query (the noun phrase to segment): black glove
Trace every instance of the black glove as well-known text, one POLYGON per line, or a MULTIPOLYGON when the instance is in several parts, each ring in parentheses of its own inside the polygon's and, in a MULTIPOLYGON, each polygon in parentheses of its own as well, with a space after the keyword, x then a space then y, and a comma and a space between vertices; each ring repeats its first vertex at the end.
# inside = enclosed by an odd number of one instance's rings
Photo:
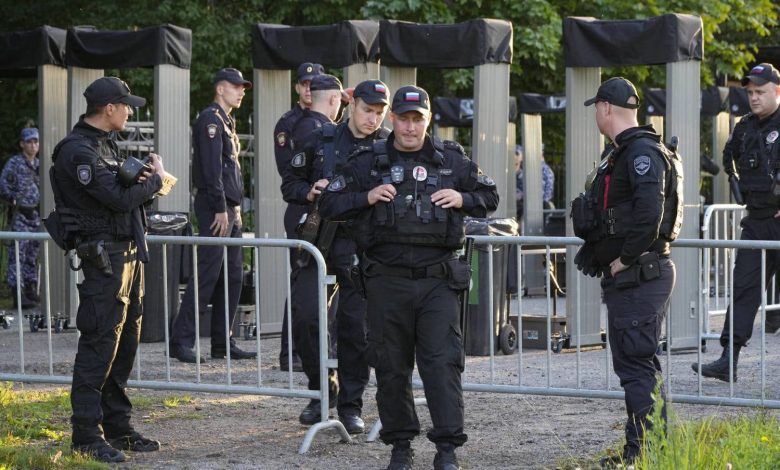
POLYGON ((592 245, 585 243, 578 251, 574 258, 574 262, 578 270, 582 271, 583 274, 593 277, 600 277, 602 274, 602 270, 595 257, 595 254, 592 245))

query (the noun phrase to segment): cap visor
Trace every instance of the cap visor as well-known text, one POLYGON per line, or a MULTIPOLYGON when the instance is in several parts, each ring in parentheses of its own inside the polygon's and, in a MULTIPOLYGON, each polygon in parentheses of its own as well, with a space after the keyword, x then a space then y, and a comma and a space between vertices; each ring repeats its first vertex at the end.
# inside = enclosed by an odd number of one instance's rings
POLYGON ((743 87, 747 85, 749 82, 753 82, 755 84, 759 86, 761 86, 769 82, 769 81, 761 77, 757 76, 747 76, 742 78, 741 83, 743 87))
POLYGON ((135 107, 142 107, 146 105, 146 99, 144 98, 133 95, 128 95, 122 98, 121 102, 129 105, 135 107))
POLYGON ((312 79, 315 75, 305 75, 303 76, 298 78, 298 83, 300 83, 306 81, 311 81, 312 79))
POLYGON ((235 85, 242 85, 245 89, 253 87, 252 86, 252 82, 245 80, 235 80, 237 81, 227 80, 231 83, 235 85))
POLYGON ((389 104, 387 99, 380 96, 370 96, 372 95, 366 96, 359 95, 355 97, 360 99, 364 102, 370 105, 381 104, 385 105, 389 104))
POLYGON ((392 111, 397 115, 403 114, 407 112, 414 111, 418 112, 423 115, 430 115, 430 110, 424 107, 418 105, 408 104, 402 104, 395 107, 392 111))
POLYGON ((589 99, 584 102, 584 106, 589 106, 597 102, 598 98, 599 97, 594 97, 590 99, 589 99))

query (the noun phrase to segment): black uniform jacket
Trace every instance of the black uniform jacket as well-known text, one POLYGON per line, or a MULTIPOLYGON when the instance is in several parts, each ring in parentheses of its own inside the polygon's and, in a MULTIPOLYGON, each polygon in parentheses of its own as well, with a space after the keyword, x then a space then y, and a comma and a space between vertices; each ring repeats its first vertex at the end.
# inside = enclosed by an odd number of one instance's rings
POLYGON ((217 103, 213 103, 201 112, 193 127, 192 135, 193 143, 193 154, 192 175, 193 185, 200 192, 206 192, 210 208, 216 213, 225 212, 228 206, 233 207, 237 206, 241 203, 243 196, 243 183, 238 158, 240 146, 236 130, 235 121, 217 103))

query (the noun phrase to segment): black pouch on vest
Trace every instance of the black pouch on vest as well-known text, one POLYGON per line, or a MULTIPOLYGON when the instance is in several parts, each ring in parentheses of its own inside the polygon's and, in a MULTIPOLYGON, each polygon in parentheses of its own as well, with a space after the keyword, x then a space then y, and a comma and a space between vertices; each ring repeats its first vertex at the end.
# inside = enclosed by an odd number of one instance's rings
POLYGON ((596 202, 585 193, 582 193, 571 201, 571 211, 570 215, 574 232, 576 236, 582 239, 587 240, 592 231, 597 228, 597 222, 595 216, 595 208, 596 202))
POLYGON ((467 289, 469 286, 472 272, 471 267, 466 261, 459 258, 455 258, 444 262, 447 268, 448 278, 448 286, 455 291, 461 291, 467 289))
POLYGON ((636 287, 640 286, 640 265, 636 264, 633 264, 626 269, 620 272, 615 275, 615 285, 617 289, 624 289, 636 287))
POLYGON ((659 278, 661 274, 660 269, 659 255, 655 252, 649 252, 640 256, 639 261, 641 272, 641 279, 647 281, 659 278))

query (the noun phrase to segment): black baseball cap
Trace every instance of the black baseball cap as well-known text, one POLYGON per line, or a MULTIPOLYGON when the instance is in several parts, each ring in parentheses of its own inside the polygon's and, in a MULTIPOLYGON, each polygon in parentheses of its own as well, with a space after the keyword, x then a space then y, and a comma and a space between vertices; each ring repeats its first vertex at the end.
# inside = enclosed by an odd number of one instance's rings
POLYGON ((387 86, 380 80, 365 80, 356 86, 353 93, 353 99, 361 98, 366 104, 381 104, 385 105, 389 104, 389 91, 387 86))
POLYGON ((750 82, 760 86, 770 82, 780 86, 780 74, 776 68, 771 63, 762 63, 755 66, 740 80, 743 87, 747 85, 750 82))
POLYGON ((130 90, 128 84, 117 77, 101 77, 90 84, 86 89, 83 94, 87 101, 88 105, 103 106, 108 104, 123 103, 135 107, 143 107, 146 103, 147 99, 130 94, 130 90))
POLYGON ((393 98, 391 110, 396 114, 402 114, 409 111, 417 111, 424 115, 430 115, 430 103, 428 95, 424 89, 411 85, 399 88, 396 92, 393 98))
POLYGON ((305 81, 310 81, 313 77, 317 75, 324 74, 324 69, 322 65, 316 63, 306 62, 301 64, 300 64, 297 70, 297 80, 299 83, 305 81))
POLYGON ((635 109, 639 108, 639 98, 635 86, 628 80, 622 77, 612 77, 601 84, 595 97, 589 99, 584 102, 584 106, 589 106, 599 101, 604 101, 620 107, 631 109, 635 109), (629 100, 632 96, 636 98, 636 103, 630 103, 629 100))
POLYGON ((310 91, 337 90, 342 90, 342 85, 339 79, 333 75, 325 74, 315 75, 311 80, 310 87, 310 91))
POLYGON ((224 80, 229 82, 235 85, 241 85, 245 88, 252 88, 252 82, 244 79, 241 72, 234 68, 222 68, 215 73, 214 80, 214 84, 224 80))

